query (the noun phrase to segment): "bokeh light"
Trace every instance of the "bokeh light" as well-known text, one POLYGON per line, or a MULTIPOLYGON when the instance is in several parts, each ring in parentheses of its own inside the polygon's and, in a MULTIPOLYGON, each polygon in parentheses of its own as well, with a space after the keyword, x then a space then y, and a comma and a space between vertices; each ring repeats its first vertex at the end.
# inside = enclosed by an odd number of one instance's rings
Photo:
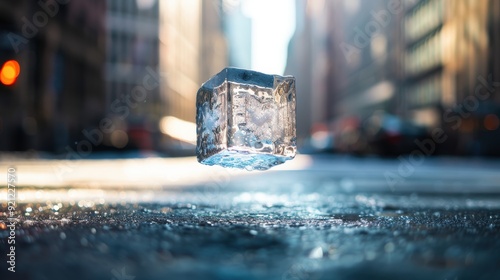
POLYGON ((9 86, 14 84, 16 80, 20 73, 20 67, 19 63, 15 60, 7 60, 3 65, 0 71, 0 82, 5 85, 9 86))
POLYGON ((493 131, 499 128, 500 124, 500 121, 497 115, 493 114, 490 114, 486 116, 484 120, 484 126, 487 130, 492 131, 493 131))

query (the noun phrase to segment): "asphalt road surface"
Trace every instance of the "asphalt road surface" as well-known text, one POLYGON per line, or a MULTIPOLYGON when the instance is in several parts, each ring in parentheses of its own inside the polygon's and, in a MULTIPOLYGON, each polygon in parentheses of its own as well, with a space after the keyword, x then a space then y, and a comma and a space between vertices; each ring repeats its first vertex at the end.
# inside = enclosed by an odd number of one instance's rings
POLYGON ((427 159, 423 162, 322 156, 298 157, 296 163, 268 172, 239 172, 213 167, 199 167, 193 158, 177 159, 151 159, 104 161, 83 161, 75 165, 53 161, 4 161, 2 178, 8 178, 8 167, 16 168, 16 209, 8 208, 7 182, 2 183, 2 202, 0 210, 0 279, 46 280, 91 279, 122 280, 163 279, 500 279, 500 163, 494 160, 439 158, 427 159), (15 272, 9 272, 11 255, 10 239, 15 239, 15 272), (61 174, 61 163, 72 169, 70 173, 61 174), (15 219, 10 219, 11 210, 15 219))

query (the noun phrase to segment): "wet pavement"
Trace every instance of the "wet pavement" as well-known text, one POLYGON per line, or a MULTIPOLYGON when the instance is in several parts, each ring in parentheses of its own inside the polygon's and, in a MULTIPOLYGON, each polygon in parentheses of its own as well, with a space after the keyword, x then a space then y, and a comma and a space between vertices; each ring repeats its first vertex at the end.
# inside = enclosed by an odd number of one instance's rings
MULTIPOLYGON (((250 279, 500 279, 500 175, 499 162, 484 160, 430 159, 420 165, 401 168, 402 161, 318 156, 308 158, 306 165, 268 172, 235 172, 216 169, 207 181, 179 181, 180 188, 171 178, 156 186, 97 183, 51 187, 19 184, 17 191, 15 246, 16 273, 9 272, 7 263, 9 227, 7 204, 3 198, 0 216, 0 279, 250 279)), ((23 175, 23 163, 19 163, 18 174, 20 182, 23 175)), ((197 169, 189 176, 196 177, 197 169)))

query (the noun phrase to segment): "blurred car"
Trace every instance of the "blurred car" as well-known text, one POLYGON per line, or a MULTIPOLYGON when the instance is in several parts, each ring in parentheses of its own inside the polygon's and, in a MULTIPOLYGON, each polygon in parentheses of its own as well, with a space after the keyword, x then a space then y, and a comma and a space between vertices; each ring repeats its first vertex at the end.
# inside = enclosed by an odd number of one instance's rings
POLYGON ((402 154, 407 154, 418 148, 415 143, 416 140, 421 140, 429 136, 426 127, 417 124, 411 121, 402 119, 397 116, 386 113, 387 112, 379 111, 373 114, 364 121, 362 126, 363 136, 366 140, 368 145, 374 153, 385 156, 396 156, 402 154))
POLYGON ((314 124, 311 130, 311 135, 300 147, 300 151, 303 153, 321 153, 325 152, 328 153, 335 152, 334 137, 332 129, 325 123, 318 123, 314 124))

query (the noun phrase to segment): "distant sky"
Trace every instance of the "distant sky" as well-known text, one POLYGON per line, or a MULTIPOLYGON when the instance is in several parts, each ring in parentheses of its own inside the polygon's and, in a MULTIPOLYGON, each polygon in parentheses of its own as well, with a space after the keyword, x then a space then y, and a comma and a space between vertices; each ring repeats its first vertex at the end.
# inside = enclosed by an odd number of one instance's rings
POLYGON ((251 60, 252 69, 269 74, 283 74, 286 65, 287 51, 288 43, 295 30, 295 0, 242 0, 242 5, 243 13, 252 19, 252 62, 251 60))

